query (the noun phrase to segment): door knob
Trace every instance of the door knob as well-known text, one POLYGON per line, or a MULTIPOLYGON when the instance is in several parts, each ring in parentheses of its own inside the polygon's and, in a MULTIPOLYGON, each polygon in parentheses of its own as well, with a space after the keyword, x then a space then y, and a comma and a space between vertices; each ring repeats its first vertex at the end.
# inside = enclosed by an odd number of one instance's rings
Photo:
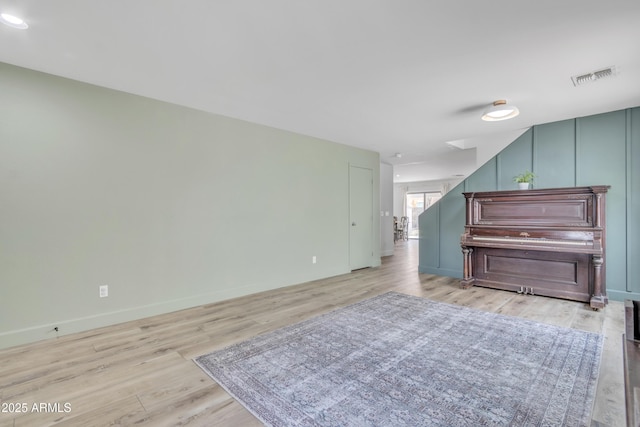
POLYGON ((356 222, 352 222, 351 226, 352 224, 352 226, 356 226, 356 222))

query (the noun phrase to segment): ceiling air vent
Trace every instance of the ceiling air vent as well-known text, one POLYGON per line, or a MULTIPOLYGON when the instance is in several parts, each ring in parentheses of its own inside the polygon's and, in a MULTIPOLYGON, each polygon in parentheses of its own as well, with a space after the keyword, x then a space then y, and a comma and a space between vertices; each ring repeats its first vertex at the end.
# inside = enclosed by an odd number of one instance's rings
POLYGON ((600 79, 613 77, 616 73, 615 67, 609 67, 604 69, 587 73, 581 75, 573 76, 572 79, 574 86, 577 86, 593 82, 600 79))

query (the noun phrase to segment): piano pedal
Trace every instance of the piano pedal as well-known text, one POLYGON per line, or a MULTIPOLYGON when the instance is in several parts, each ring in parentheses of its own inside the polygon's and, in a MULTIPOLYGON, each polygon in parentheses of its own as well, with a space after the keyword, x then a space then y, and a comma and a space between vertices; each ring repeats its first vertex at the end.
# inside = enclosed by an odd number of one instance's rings
POLYGON ((520 290, 515 291, 519 294, 527 295, 527 294, 531 295, 535 295, 532 287, 528 288, 526 287, 520 286, 520 290))

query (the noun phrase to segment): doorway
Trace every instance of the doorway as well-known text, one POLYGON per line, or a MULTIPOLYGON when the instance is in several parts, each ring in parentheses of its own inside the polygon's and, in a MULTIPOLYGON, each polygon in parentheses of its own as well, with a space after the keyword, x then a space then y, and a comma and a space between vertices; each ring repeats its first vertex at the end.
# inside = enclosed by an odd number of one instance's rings
POLYGON ((421 213, 441 198, 442 194, 439 192, 415 192, 415 193, 406 193, 406 215, 408 218, 408 238, 413 239, 419 238, 419 225, 418 218, 421 213))

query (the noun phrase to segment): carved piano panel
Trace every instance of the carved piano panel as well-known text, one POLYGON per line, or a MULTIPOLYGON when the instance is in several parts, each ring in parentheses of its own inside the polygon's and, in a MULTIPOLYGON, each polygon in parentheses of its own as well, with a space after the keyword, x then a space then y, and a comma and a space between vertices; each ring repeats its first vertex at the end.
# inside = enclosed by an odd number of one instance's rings
POLYGON ((476 285, 527 293, 532 293, 587 302, 595 309, 604 307, 608 302, 604 277, 605 241, 605 196, 608 186, 583 187, 535 190, 464 193, 467 203, 465 231, 460 240, 464 257, 464 277, 461 284, 465 287, 476 285))
POLYGON ((518 199, 503 203, 499 203, 495 200, 490 199, 486 200, 476 200, 478 212, 477 224, 500 226, 521 225, 525 223, 532 226, 557 227, 573 226, 592 227, 593 218, 589 215, 592 211, 591 200, 560 200, 552 199, 545 201, 529 201, 525 196, 518 199))
POLYGON ((485 283, 491 283, 498 287, 515 291, 565 298, 589 303, 591 296, 588 286, 588 271, 590 259, 589 254, 578 254, 520 250, 483 248, 479 248, 475 251, 476 263, 475 278, 485 283))

